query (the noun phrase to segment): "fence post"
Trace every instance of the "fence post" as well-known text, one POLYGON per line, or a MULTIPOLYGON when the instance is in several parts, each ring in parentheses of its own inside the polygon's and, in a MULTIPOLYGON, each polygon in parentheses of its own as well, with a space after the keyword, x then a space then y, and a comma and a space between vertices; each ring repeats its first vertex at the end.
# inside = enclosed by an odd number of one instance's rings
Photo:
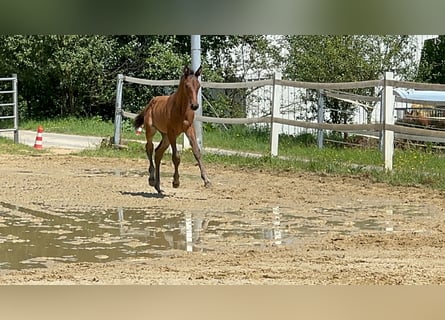
POLYGON ((279 124, 274 122, 274 118, 280 116, 280 110, 281 86, 276 86, 276 80, 281 80, 282 76, 280 72, 275 72, 273 80, 273 96, 272 101, 271 124, 271 156, 278 156, 279 132, 279 124))
MULTIPOLYGON (((317 121, 318 119, 318 124, 322 124, 324 121, 324 90, 322 89, 321 88, 318 92, 319 95, 318 100, 318 116, 317 121)), ((323 129, 318 129, 317 134, 317 136, 318 148, 321 149, 323 148, 323 129)))
POLYGON ((393 72, 385 72, 384 81, 384 86, 383 99, 384 105, 383 138, 384 160, 384 167, 386 171, 392 171, 393 165, 394 143, 394 131, 387 129, 387 125, 394 125, 394 100, 393 86, 388 85, 387 82, 389 80, 393 80, 393 72))
POLYGON ((19 118, 18 109, 18 95, 17 74, 12 74, 13 80, 12 84, 13 88, 13 101, 14 107, 13 105, 14 123, 14 143, 18 144, 19 142, 19 131, 18 116, 19 118))
POLYGON ((117 145, 121 144, 121 139, 122 117, 122 96, 123 82, 124 78, 123 74, 118 74, 117 81, 116 101, 115 106, 115 116, 114 129, 115 127, 114 134, 114 144, 117 145))

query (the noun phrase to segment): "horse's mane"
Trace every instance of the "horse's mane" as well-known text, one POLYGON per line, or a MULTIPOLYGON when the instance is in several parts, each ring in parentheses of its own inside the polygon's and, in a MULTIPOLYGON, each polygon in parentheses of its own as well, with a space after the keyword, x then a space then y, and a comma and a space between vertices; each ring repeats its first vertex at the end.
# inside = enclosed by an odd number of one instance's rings
POLYGON ((180 79, 180 82, 181 84, 185 82, 185 81, 190 75, 194 75, 194 74, 193 70, 190 69, 189 68, 187 73, 183 73, 183 74, 180 79))
POLYGON ((189 67, 188 72, 187 74, 184 73, 182 77, 183 78, 185 78, 191 75, 193 75, 196 73, 191 69, 189 67))

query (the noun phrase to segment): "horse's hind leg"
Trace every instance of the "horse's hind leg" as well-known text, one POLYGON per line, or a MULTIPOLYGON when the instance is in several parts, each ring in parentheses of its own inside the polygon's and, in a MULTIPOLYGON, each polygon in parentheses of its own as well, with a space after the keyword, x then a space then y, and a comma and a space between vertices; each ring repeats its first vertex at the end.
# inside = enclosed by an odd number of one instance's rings
POLYGON ((166 135, 164 134, 163 133, 162 138, 162 139, 158 146, 156 147, 155 154, 155 171, 156 169, 155 178, 155 182, 154 186, 158 193, 162 193, 162 191, 160 187, 160 167, 162 158, 165 151, 168 147, 169 145, 169 141, 166 135))
POLYGON ((153 143, 154 142, 150 141, 146 143, 146 151, 147 157, 149 161, 149 166, 148 170, 149 176, 148 181, 150 186, 154 186, 155 184, 155 174, 154 176, 155 171, 152 154, 153 154, 153 147, 154 149, 153 143))
POLYGON ((152 128, 147 128, 146 134, 146 138, 147 142, 145 146, 146 150, 147 157, 149 162, 149 166, 148 170, 149 176, 148 181, 150 186, 155 186, 155 181, 156 183, 155 176, 155 169, 153 159, 153 152, 154 146, 152 140, 152 138, 156 132, 156 130, 152 128))

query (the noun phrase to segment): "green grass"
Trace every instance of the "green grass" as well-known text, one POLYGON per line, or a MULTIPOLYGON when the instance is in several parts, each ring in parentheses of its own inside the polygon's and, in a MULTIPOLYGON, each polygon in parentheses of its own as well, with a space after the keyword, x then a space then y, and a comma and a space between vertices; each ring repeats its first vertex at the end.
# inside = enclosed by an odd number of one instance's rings
POLYGON ((16 144, 10 139, 4 137, 0 137, 0 154, 10 154, 25 155, 29 155, 38 154, 43 152, 47 152, 44 150, 37 150, 32 147, 22 144, 16 144))
MULTIPOLYGON (((111 120, 106 121, 101 119, 100 117, 96 117, 85 119, 71 117, 65 118, 46 120, 30 120, 20 121, 19 128, 23 130, 36 130, 40 124, 46 132, 73 134, 88 136, 96 136, 105 137, 114 135, 114 125, 111 120)), ((144 139, 143 135, 136 135, 134 129, 130 120, 123 120, 122 138, 140 140, 144 139)))
MULTIPOLYGON (((203 144, 207 147, 258 153, 260 157, 225 156, 212 154, 206 151, 203 156, 205 162, 239 167, 255 170, 275 172, 294 172, 309 171, 318 173, 364 177, 374 181, 388 183, 394 185, 424 185, 436 189, 445 190, 445 163, 444 154, 438 151, 418 149, 406 150, 396 149, 394 157, 393 172, 383 172, 383 158, 381 152, 376 148, 356 148, 328 145, 322 149, 317 149, 312 136, 304 135, 297 137, 280 137, 279 158, 269 156, 269 134, 267 130, 254 130, 239 126, 233 126, 228 130, 204 126, 203 144)), ((38 125, 44 126, 46 132, 54 132, 100 136, 112 136, 114 131, 113 123, 109 121, 103 121, 99 118, 87 119, 68 118, 48 121, 27 121, 20 124, 21 129, 36 130, 38 125)), ((146 158, 143 143, 129 141, 125 149, 118 149, 108 145, 104 145, 94 150, 84 150, 77 154, 83 156, 139 158, 146 158)), ((9 139, 0 139, 0 153, 31 154, 36 151, 32 148, 20 145, 14 145, 9 139)), ((136 136, 130 120, 124 122, 122 134, 123 139, 138 140, 144 140, 144 135, 136 136)), ((195 162, 191 151, 184 151, 182 157, 183 161, 195 162)))
POLYGON ((218 128, 212 129, 206 129, 204 125, 203 145, 210 147, 224 149, 235 150, 265 154, 269 153, 269 139, 270 135, 267 131, 255 130, 238 125, 234 125, 228 130, 218 128))
POLYGON ((125 146, 125 148, 118 148, 114 147, 110 144, 105 145, 103 144, 99 148, 93 149, 87 149, 79 151, 74 155, 84 156, 99 157, 122 158, 142 158, 146 159, 146 155, 145 151, 144 144, 138 142, 130 141, 125 146))
POLYGON ((20 122, 19 127, 24 130, 37 130, 37 128, 40 124, 46 132, 86 135, 103 136, 109 136, 113 131, 113 124, 109 121, 102 121, 102 118, 97 117, 89 119, 80 119, 71 117, 69 118, 64 118, 49 120, 28 120, 20 122))

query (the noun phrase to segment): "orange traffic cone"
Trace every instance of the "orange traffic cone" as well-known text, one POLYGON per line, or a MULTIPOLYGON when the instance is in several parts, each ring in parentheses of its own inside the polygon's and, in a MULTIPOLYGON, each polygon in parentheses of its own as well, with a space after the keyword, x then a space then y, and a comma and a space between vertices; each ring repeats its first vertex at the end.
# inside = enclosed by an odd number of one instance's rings
POLYGON ((142 131, 142 127, 138 127, 140 128, 137 128, 136 133, 136 135, 140 135, 142 131))
POLYGON ((34 146, 35 149, 42 149, 43 145, 43 137, 42 135, 43 131, 43 127, 39 125, 37 131, 37 133, 34 146))

